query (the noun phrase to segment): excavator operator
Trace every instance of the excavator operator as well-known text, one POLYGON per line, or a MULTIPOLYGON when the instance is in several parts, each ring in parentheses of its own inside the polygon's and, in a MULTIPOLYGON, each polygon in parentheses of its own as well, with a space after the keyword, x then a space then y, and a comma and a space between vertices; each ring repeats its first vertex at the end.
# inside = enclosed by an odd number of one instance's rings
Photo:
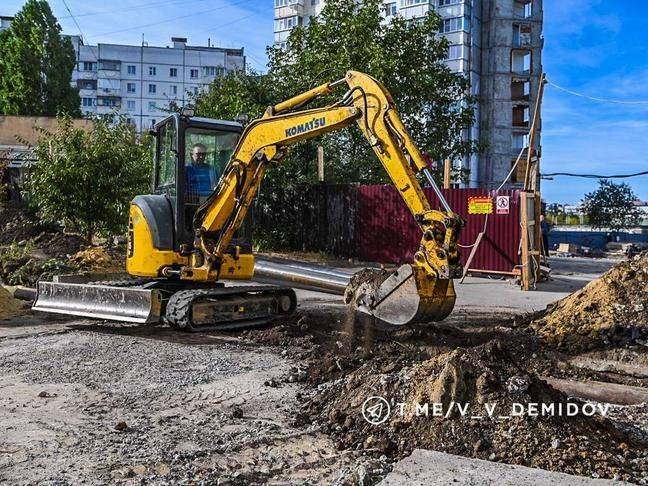
POLYGON ((198 201, 198 197, 205 197, 210 195, 213 191, 213 189, 218 181, 218 175, 214 166, 207 163, 207 147, 201 143, 197 143, 192 147, 191 156, 191 163, 185 167, 187 183, 187 193, 190 200, 198 201))

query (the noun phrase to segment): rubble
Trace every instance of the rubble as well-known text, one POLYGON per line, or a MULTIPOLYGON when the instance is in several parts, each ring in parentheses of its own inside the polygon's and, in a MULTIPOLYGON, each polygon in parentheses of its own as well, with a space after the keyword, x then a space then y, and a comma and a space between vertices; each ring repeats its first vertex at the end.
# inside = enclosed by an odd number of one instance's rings
POLYGON ((580 351, 613 344, 620 345, 636 342, 644 342, 648 336, 648 310, 645 305, 648 300, 648 251, 618 264, 601 277, 591 282, 583 288, 553 305, 543 317, 532 322, 529 326, 543 338, 563 349, 575 351, 580 351))

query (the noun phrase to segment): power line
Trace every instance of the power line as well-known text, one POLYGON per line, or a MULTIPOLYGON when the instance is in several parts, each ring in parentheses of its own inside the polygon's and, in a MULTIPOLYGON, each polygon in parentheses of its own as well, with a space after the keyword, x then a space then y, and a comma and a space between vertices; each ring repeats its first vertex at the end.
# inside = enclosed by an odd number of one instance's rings
MULTIPOLYGON (((198 2, 203 2, 207 0, 167 0, 167 1, 142 4, 131 6, 127 8, 118 9, 114 10, 105 10, 97 12, 90 12, 86 13, 76 14, 76 17, 83 17, 103 15, 107 14, 128 12, 136 10, 151 8, 157 8, 161 6, 165 6, 177 4, 189 3, 198 2)), ((72 15, 58 17, 61 19, 71 18, 72 15)))
POLYGON ((242 0, 237 2, 231 3, 214 8, 197 12, 182 16, 177 16, 156 22, 136 26, 109 32, 98 34, 97 37, 101 37, 118 33, 131 31, 134 30, 138 30, 142 28, 154 26, 178 20, 208 13, 226 8, 237 5, 248 1, 246 0, 242 0))
POLYGON ((553 173, 541 174, 541 177, 545 178, 558 176, 579 177, 583 178, 600 179, 609 179, 628 178, 646 175, 648 175, 648 171, 637 172, 639 173, 627 174, 606 175, 586 174, 564 173, 553 173))
MULTIPOLYGON (((72 13, 66 1, 67 0, 61 0, 69 14, 77 28, 80 34, 82 39, 89 43, 89 39, 87 39, 82 30, 78 22, 75 17, 72 13)), ((94 52, 94 51, 90 46, 90 51, 97 62, 98 63, 99 61, 97 56, 94 52)), ((80 51, 80 46, 79 48, 79 53, 80 51)))
POLYGON ((648 105, 648 100, 620 100, 603 98, 595 97, 580 93, 560 86, 550 81, 546 82, 557 89, 572 95, 583 98, 598 102, 618 104, 629 105, 648 105))

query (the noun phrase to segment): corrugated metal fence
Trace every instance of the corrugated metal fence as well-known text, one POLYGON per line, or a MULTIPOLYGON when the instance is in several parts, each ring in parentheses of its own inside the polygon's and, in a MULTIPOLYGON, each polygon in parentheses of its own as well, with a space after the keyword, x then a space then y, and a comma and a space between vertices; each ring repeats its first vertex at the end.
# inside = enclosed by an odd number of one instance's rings
MULTIPOLYGON (((421 239, 421 232, 395 188, 390 185, 323 185, 267 192, 255 209, 256 229, 265 233, 273 232, 282 234, 282 246, 293 250, 308 251, 324 251, 340 257, 356 257, 363 261, 386 263, 399 263, 411 261, 421 239)), ((460 240, 461 245, 468 247, 474 243, 479 232, 483 230, 487 215, 468 214, 468 198, 478 196, 491 196, 495 207, 495 196, 509 196, 509 214, 499 214, 495 211, 489 215, 485 233, 471 265, 471 269, 510 273, 519 262, 518 252, 520 238, 519 191, 488 192, 480 189, 451 189, 442 191, 453 210, 462 216, 466 222, 460 240)), ((432 190, 425 189, 425 193, 435 209, 439 204, 432 190)), ((466 261, 471 248, 462 248, 462 262, 466 261)))

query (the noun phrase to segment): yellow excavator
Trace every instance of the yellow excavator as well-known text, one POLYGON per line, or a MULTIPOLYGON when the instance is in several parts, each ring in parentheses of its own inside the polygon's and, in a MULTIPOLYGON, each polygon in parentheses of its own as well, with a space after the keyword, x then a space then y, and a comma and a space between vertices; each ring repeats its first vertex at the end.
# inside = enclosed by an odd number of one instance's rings
POLYGON ((343 79, 321 85, 267 109, 263 116, 244 127, 237 123, 195 117, 189 108, 168 117, 153 128, 156 141, 153 194, 137 196, 130 205, 126 269, 131 278, 123 281, 79 283, 61 281, 39 282, 33 310, 140 323, 166 323, 174 328, 189 331, 245 327, 267 322, 296 310, 296 295, 291 287, 263 285, 223 285, 223 280, 249 280, 254 277, 255 261, 250 249, 234 239, 262 182, 265 172, 281 162, 292 144, 356 124, 364 135, 420 227, 423 239, 413 261, 380 279, 370 278, 356 283, 353 294, 346 299, 359 310, 393 325, 443 320, 452 311, 455 301, 453 279, 461 274, 457 242, 463 221, 448 205, 432 176, 423 157, 402 123, 391 96, 379 82, 366 74, 350 70, 343 79), (348 87, 338 102, 324 107, 304 109, 309 102, 330 94, 342 84, 348 87), (443 206, 434 210, 424 195, 418 176, 426 178, 443 206))

